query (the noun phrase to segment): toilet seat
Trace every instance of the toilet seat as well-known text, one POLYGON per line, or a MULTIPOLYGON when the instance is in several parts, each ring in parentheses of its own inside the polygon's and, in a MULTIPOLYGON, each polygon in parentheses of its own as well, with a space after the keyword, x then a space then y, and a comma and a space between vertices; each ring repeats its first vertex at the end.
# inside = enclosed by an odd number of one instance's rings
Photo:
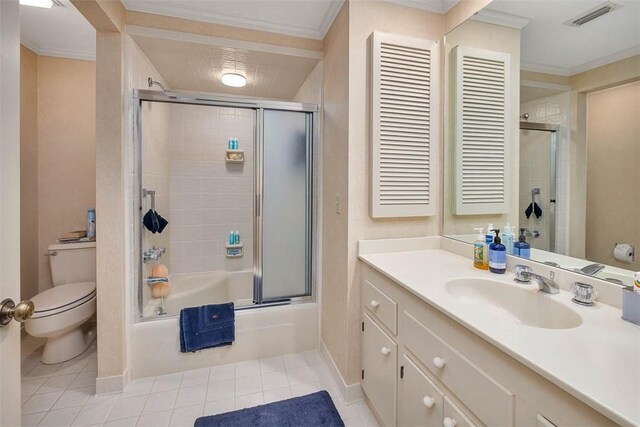
POLYGON ((53 316, 73 309, 95 298, 96 294, 96 282, 82 282, 80 283, 74 283, 56 286, 35 296, 30 300, 34 303, 35 309, 31 319, 43 318, 53 316))

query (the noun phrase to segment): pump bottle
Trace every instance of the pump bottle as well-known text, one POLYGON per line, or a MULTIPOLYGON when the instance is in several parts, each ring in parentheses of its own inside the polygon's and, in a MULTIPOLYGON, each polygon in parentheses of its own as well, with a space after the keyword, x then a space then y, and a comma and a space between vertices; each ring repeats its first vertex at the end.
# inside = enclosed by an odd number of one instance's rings
POLYGON ((488 247, 485 240, 486 239, 482 228, 474 228, 478 233, 476 240, 474 242, 474 267, 483 270, 488 270, 488 247))
POLYGON ((501 242, 499 235, 500 229, 494 229, 495 237, 493 243, 489 247, 489 270, 493 273, 500 274, 504 274, 506 271, 506 248, 501 242))

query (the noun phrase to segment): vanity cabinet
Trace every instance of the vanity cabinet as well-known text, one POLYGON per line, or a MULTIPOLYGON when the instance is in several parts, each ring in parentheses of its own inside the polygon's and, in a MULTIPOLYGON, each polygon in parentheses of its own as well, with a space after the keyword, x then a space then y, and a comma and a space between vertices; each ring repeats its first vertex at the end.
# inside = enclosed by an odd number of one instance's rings
POLYGON ((362 387, 374 411, 384 426, 433 426, 456 427, 479 426, 539 426, 542 418, 551 426, 599 426, 616 425, 607 418, 558 387, 426 302, 418 296, 367 265, 362 264, 362 387))

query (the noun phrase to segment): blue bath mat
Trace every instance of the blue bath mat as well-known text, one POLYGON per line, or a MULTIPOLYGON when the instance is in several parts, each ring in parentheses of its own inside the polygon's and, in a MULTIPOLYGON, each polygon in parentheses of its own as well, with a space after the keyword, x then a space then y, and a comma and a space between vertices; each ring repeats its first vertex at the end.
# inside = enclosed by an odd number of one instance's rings
POLYGON ((344 427, 344 424, 329 394, 325 390, 311 394, 245 409, 209 416, 201 417, 196 420, 194 427, 297 427, 301 426, 310 427, 318 426, 335 427, 344 427))

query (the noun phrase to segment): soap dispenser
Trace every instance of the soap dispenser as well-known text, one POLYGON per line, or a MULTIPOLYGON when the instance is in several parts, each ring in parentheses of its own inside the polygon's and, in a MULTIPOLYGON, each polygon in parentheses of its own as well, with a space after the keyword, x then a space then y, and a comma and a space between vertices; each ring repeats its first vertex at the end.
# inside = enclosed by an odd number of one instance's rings
POLYGON ((507 223, 503 232, 502 233, 502 242, 506 248, 507 255, 508 254, 513 254, 514 246, 514 237, 513 230, 509 223, 507 223))
POLYGON ((525 228, 520 228, 520 235, 517 242, 514 245, 514 255, 520 256, 520 257, 530 259, 530 244, 526 242, 525 228))
POLYGON ((493 243, 489 247, 489 270, 494 273, 499 274, 504 274, 506 271, 506 247, 501 243, 501 239, 499 236, 500 229, 494 229, 493 232, 495 232, 495 237, 493 243))
POLYGON ((488 247, 485 240, 485 236, 483 232, 483 228, 474 228, 478 233, 476 240, 474 242, 474 267, 480 269, 484 270, 488 270, 488 247))

